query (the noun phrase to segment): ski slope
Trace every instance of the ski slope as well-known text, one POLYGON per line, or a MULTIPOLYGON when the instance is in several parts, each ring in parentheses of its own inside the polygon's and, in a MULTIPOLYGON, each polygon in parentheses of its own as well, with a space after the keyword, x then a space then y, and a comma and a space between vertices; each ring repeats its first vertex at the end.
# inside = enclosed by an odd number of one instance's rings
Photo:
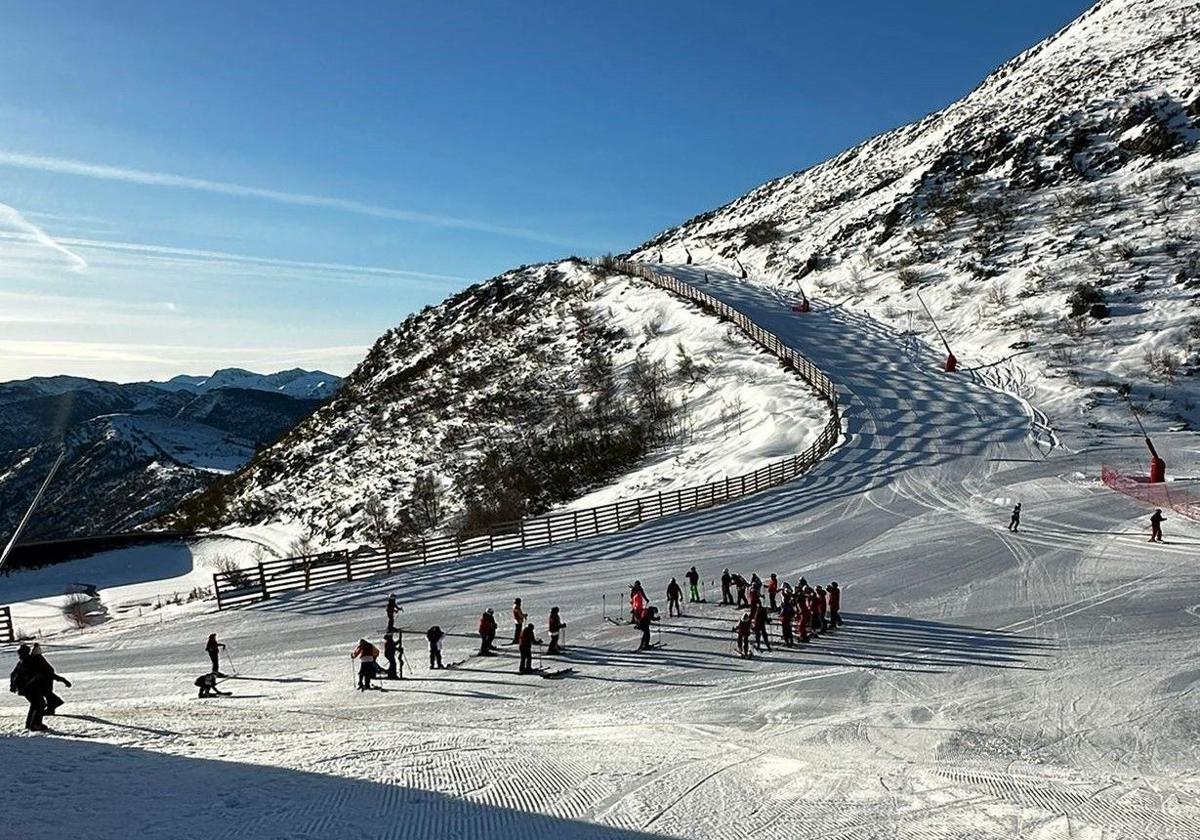
MULTIPOLYGON (((1048 448, 1023 401, 940 369, 940 355, 860 314, 825 305, 798 317, 768 292, 709 270, 706 288, 810 356, 841 387, 847 440, 810 474, 781 488, 722 507, 649 524, 618 535, 521 554, 479 556, 409 574, 292 595, 237 612, 184 615, 152 625, 134 619, 54 639, 43 645, 59 671, 75 681, 62 717, 50 721, 63 737, 25 736, 20 730, 24 707, 11 697, 0 706, 0 760, 12 769, 0 837, 30 840, 68 836, 167 838, 747 838, 1185 838, 1200 837, 1200 600, 1196 528, 1169 519, 1165 546, 1146 545, 1146 511, 1098 484, 1098 458, 1134 457, 1139 440, 1102 452, 1048 448), (843 586, 845 628, 800 650, 777 650, 746 662, 730 655, 735 612, 710 601, 660 625, 661 649, 636 654, 637 631, 603 619, 619 612, 629 583, 640 578, 654 600, 694 562, 708 584, 723 568, 843 586), (521 597, 543 636, 548 608, 559 605, 568 624, 563 662, 577 673, 557 681, 518 676, 512 647, 493 659, 472 658, 478 613, 494 607, 505 640, 512 597, 521 597), (348 654, 358 637, 382 638, 384 599, 400 595, 407 656, 416 679, 357 694, 348 654), (236 696, 198 702, 190 681, 207 668, 203 640, 214 630, 227 644, 240 677, 222 684, 236 696), (435 674, 425 669, 423 631, 435 622, 450 632, 444 659, 462 666, 435 674), (1021 534, 1004 529, 1014 500, 1025 504, 1021 534)), ((1161 444, 1169 464, 1180 464, 1196 441, 1181 435, 1161 444)), ((680 276, 699 282, 700 267, 676 267, 680 276)))

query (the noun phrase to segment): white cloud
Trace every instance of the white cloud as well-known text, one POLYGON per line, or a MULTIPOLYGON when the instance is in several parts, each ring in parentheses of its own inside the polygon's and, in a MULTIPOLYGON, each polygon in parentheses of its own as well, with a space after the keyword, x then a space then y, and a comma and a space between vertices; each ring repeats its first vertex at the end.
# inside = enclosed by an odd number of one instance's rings
POLYGON ((19 168, 105 180, 191 190, 264 200, 291 205, 324 208, 370 217, 431 225, 446 228, 462 229, 569 247, 578 247, 580 243, 565 240, 536 231, 441 215, 393 208, 341 198, 277 190, 166 173, 127 168, 54 157, 21 154, 0 151, 0 164, 19 168))
POLYGON ((5 204, 0 204, 0 219, 19 231, 29 240, 33 241, 66 257, 70 262, 71 270, 81 272, 88 268, 88 262, 53 238, 43 230, 23 216, 17 209, 5 204))

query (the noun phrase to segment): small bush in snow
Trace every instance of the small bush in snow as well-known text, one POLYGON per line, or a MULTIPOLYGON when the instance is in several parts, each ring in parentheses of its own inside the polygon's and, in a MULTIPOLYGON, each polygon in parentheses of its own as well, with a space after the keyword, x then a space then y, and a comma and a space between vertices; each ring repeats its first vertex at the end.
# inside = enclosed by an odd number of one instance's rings
POLYGON ((782 235, 776 224, 766 220, 762 220, 748 225, 744 230, 745 244, 750 247, 754 247, 768 245, 780 239, 782 235))
POLYGON ((903 267, 897 273, 897 278, 903 290, 908 290, 919 286, 923 281, 923 276, 921 272, 911 267, 903 267))
POLYGON ((1143 357, 1149 378, 1159 381, 1173 382, 1178 374, 1178 360, 1174 354, 1166 350, 1157 350, 1153 348, 1149 348, 1144 351, 1143 357))
POLYGON ((75 629, 82 629, 90 626, 90 617, 94 599, 80 593, 69 595, 62 609, 63 614, 75 629))
POLYGON ((1069 318, 1078 319, 1086 314, 1094 318, 1106 318, 1108 314, 1104 293, 1093 284, 1082 283, 1077 285, 1067 300, 1069 308, 1069 318))
POLYGON ((250 585, 249 571, 239 566, 235 558, 223 555, 216 558, 214 564, 214 568, 225 577, 226 581, 234 588, 242 588, 250 585))

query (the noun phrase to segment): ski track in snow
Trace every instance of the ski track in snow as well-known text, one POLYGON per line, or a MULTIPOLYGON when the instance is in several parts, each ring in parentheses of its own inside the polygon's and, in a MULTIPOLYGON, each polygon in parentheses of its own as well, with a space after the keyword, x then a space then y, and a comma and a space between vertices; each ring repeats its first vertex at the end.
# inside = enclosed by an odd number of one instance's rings
MULTIPOLYGON (((801 838, 1200 838, 1198 710, 1196 529, 1172 520, 1171 543, 1148 548, 1139 529, 1145 513, 1127 499, 1062 477, 1087 470, 1079 455, 1043 447, 1027 404, 970 378, 941 373, 936 355, 857 314, 829 306, 795 317, 767 293, 708 270, 710 290, 789 341, 834 378, 842 392, 847 438, 812 473, 784 487, 723 507, 652 523, 622 534, 523 554, 493 555, 286 597, 230 614, 183 613, 154 627, 123 622, 47 642, 53 664, 77 683, 55 725, 66 738, 19 735, 23 709, 11 699, 0 708, 0 758, 25 768, 7 786, 22 812, 54 815, 42 823, 7 820, 0 836, 34 840, 86 832, 94 836, 269 838, 379 837, 739 838, 766 835, 801 838), (805 647, 738 659, 730 654, 735 611, 718 606, 711 583, 724 567, 844 586, 848 626, 805 647), (501 620, 516 594, 542 625, 549 606, 559 604, 569 625, 564 660, 577 674, 557 682, 517 676, 513 647, 492 658, 474 657, 477 613, 491 605, 501 620), (640 577, 654 598, 695 562, 710 600, 661 625, 662 649, 635 654, 636 630, 601 619, 601 596, 618 617, 627 583, 640 577), (367 695, 355 694, 348 652, 359 635, 380 636, 386 592, 402 592, 405 650, 416 676, 367 695), (228 644, 242 678, 223 683, 236 696, 200 703, 189 681, 204 669, 203 640, 214 629, 228 644), (445 660, 469 659, 437 675, 424 669, 423 629, 435 622, 449 630, 445 660), (1005 531, 1010 498, 1027 501, 1022 532, 1005 531)), ((698 268, 672 269, 694 282, 698 268)))

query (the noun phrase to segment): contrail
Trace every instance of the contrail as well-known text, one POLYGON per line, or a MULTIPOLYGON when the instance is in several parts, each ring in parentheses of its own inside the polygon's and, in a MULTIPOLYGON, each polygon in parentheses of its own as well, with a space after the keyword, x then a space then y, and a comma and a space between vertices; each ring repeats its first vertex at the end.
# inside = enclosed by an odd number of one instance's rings
POLYGON ((43 230, 26 219, 17 209, 5 204, 0 204, 0 218, 28 236, 29 239, 61 254, 70 260, 72 270, 79 272, 85 271, 88 267, 87 261, 53 238, 43 230))
POLYGON ((126 168, 53 157, 21 154, 0 151, 0 165, 105 180, 184 189, 271 201, 290 205, 325 208, 377 218, 426 224, 446 228, 462 229, 575 248, 578 244, 528 229, 508 227, 472 220, 393 208, 341 198, 283 191, 159 172, 126 168))

